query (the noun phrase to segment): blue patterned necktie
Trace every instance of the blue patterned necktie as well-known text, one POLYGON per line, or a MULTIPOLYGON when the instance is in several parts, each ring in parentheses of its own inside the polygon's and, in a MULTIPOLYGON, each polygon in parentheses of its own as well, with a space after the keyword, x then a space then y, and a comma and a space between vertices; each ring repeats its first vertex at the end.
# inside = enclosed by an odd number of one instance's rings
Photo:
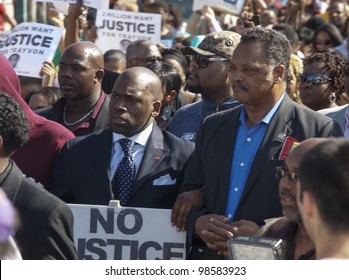
POLYGON ((123 138, 125 139, 118 140, 122 148, 124 156, 119 164, 117 169, 114 175, 111 183, 113 192, 117 199, 119 199, 121 205, 125 207, 131 195, 134 180, 135 172, 135 167, 134 160, 132 154, 133 148, 135 143, 129 139, 123 138))

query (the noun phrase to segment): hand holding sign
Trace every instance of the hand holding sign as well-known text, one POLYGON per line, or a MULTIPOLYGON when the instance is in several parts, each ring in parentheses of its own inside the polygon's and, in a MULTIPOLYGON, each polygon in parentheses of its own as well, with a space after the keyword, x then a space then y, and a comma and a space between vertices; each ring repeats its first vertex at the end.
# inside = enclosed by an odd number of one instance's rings
POLYGON ((54 66, 53 62, 49 61, 44 61, 43 64, 43 66, 39 73, 39 74, 42 78, 42 87, 51 86, 53 86, 56 72, 54 66))

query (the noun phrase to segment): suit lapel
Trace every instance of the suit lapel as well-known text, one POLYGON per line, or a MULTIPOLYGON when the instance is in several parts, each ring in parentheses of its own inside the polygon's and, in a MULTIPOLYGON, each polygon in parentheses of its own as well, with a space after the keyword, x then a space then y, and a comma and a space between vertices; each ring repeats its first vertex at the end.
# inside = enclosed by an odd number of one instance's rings
POLYGON ((140 168, 137 174, 135 182, 133 189, 133 193, 143 184, 146 179, 150 177, 169 152, 169 149, 164 148, 164 140, 163 135, 160 128, 154 123, 153 130, 148 140, 144 153, 140 168))
POLYGON ((285 95, 283 100, 271 121, 269 125, 265 135, 252 163, 251 169, 249 173, 240 202, 248 192, 259 175, 262 171, 266 161, 273 160, 278 160, 278 153, 281 149, 284 141, 286 137, 292 134, 293 130, 293 121, 295 117, 291 99, 286 95, 285 95))
MULTIPOLYGON (((101 186, 110 186, 110 176, 114 175, 110 173, 110 166, 112 147, 112 132, 110 128, 109 128, 102 131, 100 135, 95 135, 94 141, 93 145, 97 148, 91 148, 92 158, 93 164, 99 179, 97 180, 101 182, 101 186)), ((110 191, 108 189, 108 194, 110 191)))
POLYGON ((231 173, 231 168, 234 150, 236 133, 238 128, 239 118, 242 106, 240 108, 232 111, 230 115, 227 117, 222 136, 219 140, 220 144, 217 146, 223 149, 224 156, 222 156, 222 163, 221 167, 219 171, 219 178, 222 182, 222 186, 229 186, 221 188, 222 190, 221 195, 216 199, 220 199, 217 204, 219 208, 221 208, 219 213, 225 213, 226 209, 227 200, 229 192, 230 179, 230 175, 228 176, 226 175, 231 173))

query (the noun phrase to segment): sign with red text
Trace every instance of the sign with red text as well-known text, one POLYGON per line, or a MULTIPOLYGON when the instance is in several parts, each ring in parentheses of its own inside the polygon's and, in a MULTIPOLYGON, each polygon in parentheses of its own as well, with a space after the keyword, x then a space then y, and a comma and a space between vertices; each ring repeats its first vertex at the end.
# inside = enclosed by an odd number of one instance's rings
POLYGON ((178 232, 170 224, 171 210, 165 209, 137 208, 131 208, 123 207, 119 208, 107 206, 85 205, 69 204, 74 216, 74 239, 78 254, 79 259, 110 260, 158 260, 185 259, 186 245, 186 232, 178 232))
POLYGON ((110 49, 117 49, 125 52, 129 44, 134 41, 143 39, 152 41, 155 44, 160 43, 161 37, 161 14, 142 13, 138 13, 116 10, 98 10, 96 18, 97 34, 97 39, 95 42, 98 47, 104 52, 110 49))
MULTIPOLYGON (((109 0, 83 0, 83 5, 87 7, 90 7, 98 9, 108 9, 109 7, 109 0)), ((77 0, 35 0, 33 1, 40 2, 58 3, 75 4, 77 3, 77 0)))
POLYGON ((34 77, 40 77, 39 73, 43 65, 43 62, 47 60, 51 61, 59 44, 63 31, 63 29, 54 26, 37 23, 31 23, 27 22, 19 24, 15 27, 3 42, 0 52, 5 55, 18 75, 34 77))

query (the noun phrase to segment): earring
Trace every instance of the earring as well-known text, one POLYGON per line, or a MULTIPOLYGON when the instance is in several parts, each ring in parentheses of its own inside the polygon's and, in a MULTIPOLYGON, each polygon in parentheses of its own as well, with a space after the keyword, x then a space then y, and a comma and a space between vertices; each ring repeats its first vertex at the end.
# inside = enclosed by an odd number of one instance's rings
POLYGON ((336 101, 336 96, 334 92, 333 91, 330 95, 330 102, 333 103, 336 101))
POLYGON ((168 121, 171 117, 171 108, 168 104, 166 107, 164 107, 161 118, 165 121, 168 121))

